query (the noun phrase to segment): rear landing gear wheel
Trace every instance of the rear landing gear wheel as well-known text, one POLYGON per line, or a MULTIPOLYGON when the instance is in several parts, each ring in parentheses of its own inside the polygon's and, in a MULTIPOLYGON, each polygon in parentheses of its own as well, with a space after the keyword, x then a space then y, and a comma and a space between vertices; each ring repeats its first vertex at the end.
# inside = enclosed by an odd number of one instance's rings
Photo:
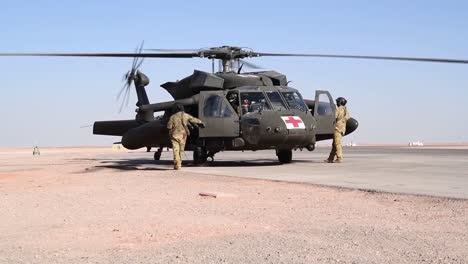
POLYGON ((193 152, 193 159, 195 164, 198 165, 205 163, 207 160, 207 153, 205 149, 201 147, 196 147, 193 152))
POLYGON ((292 150, 288 149, 290 150, 277 150, 277 152, 276 154, 280 163, 285 164, 291 163, 292 159, 292 150))
POLYGON ((156 161, 160 160, 162 152, 162 148, 159 148, 154 154, 154 160, 158 160, 156 161))

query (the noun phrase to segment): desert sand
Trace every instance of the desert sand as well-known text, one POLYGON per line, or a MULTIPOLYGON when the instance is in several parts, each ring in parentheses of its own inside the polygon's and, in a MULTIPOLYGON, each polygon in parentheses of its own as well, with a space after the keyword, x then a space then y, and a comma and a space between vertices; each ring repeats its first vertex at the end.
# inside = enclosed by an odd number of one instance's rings
POLYGON ((41 150, 41 156, 32 156, 30 149, 1 149, 0 154, 0 263, 468 263, 468 200, 409 195, 404 195, 256 179, 249 179, 190 172, 188 167, 179 172, 142 165, 120 167, 112 161, 128 154, 104 148, 58 148, 41 150), (219 197, 199 196, 201 192, 216 193, 219 197))

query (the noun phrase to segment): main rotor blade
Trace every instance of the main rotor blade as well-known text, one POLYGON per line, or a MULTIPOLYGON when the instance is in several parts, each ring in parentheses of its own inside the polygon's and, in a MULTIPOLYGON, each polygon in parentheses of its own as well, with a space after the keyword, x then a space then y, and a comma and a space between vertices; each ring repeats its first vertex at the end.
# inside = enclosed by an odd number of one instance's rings
POLYGON ((253 69, 265 69, 267 68, 254 64, 242 59, 238 60, 247 67, 253 69))
POLYGON ((116 57, 133 58, 137 57, 146 58, 188 58, 199 57, 198 53, 140 53, 136 52, 134 53, 0 53, 0 56, 42 56, 65 57, 116 57))
POLYGON ((191 53, 195 53, 201 50, 202 49, 145 49, 143 50, 148 51, 165 52, 178 52, 178 53, 182 52, 191 53))
POLYGON ((357 59, 363 59, 384 60, 388 60, 409 61, 426 62, 447 63, 451 63, 468 64, 468 60, 453 59, 439 58, 428 58, 406 57, 380 56, 373 56, 351 55, 346 55, 324 54, 299 54, 277 53, 255 53, 259 56, 265 56, 288 57, 307 57, 330 58, 334 58, 357 59))

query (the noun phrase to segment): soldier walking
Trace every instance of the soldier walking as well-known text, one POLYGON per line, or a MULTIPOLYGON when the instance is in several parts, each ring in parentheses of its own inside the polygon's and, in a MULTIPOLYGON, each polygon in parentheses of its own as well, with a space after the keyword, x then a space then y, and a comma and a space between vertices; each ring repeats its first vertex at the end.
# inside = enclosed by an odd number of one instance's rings
POLYGON ((337 107, 335 115, 336 119, 334 134, 333 138, 332 149, 330 153, 329 158, 325 160, 325 162, 332 163, 339 163, 343 162, 342 150, 341 139, 345 135, 346 129, 346 123, 350 116, 348 111, 346 107, 347 100, 342 97, 336 98, 336 103, 337 107), (334 159, 336 155, 336 161, 334 159))
POLYGON ((179 170, 182 165, 182 156, 184 151, 187 138, 190 134, 189 128, 190 124, 196 124, 203 128, 205 124, 200 120, 184 112, 184 108, 182 104, 175 104, 173 109, 173 113, 170 118, 167 127, 169 131, 169 135, 171 139, 173 151, 174 167, 175 170, 179 170))

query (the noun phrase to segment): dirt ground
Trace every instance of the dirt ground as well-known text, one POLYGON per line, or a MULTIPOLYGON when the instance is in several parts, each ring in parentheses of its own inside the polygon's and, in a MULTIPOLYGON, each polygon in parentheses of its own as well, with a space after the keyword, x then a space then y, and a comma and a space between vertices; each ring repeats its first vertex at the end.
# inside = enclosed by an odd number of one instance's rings
POLYGON ((142 167, 120 168, 107 165, 101 156, 111 151, 106 149, 62 149, 42 151, 40 157, 32 157, 29 150, 0 150, 0 263, 468 263, 468 201, 408 195, 398 195, 289 183, 190 173, 186 171, 168 171, 142 167), (220 197, 201 197, 200 192, 218 193, 220 197))

